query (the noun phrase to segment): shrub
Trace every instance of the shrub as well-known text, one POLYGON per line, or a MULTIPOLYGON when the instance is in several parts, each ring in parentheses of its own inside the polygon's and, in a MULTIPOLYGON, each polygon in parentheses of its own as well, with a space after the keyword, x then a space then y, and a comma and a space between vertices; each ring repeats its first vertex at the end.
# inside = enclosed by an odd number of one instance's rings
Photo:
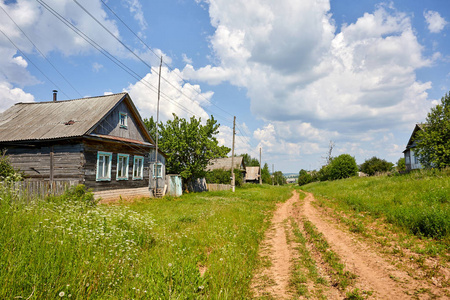
POLYGON ((22 174, 18 171, 14 170, 14 169, 11 164, 5 150, 4 149, 1 153, 0 162, 0 180, 15 181, 19 181, 23 180, 23 178, 22 174))
POLYGON ((353 157, 348 154, 341 154, 340 156, 333 158, 331 162, 327 167, 329 170, 329 179, 334 180, 346 178, 357 175, 358 169, 356 162, 354 157, 353 157))
POLYGON ((400 172, 404 172, 406 170, 405 159, 403 156, 402 158, 400 158, 397 162, 397 171, 400 172))
POLYGON ((376 173, 387 172, 391 170, 393 166, 393 164, 383 159, 378 158, 374 156, 374 157, 371 158, 367 160, 362 164, 361 165, 361 171, 371 176, 375 175, 376 173))
POLYGON ((312 177, 307 171, 302 169, 299 173, 298 182, 299 186, 301 186, 309 183, 312 182, 312 177))

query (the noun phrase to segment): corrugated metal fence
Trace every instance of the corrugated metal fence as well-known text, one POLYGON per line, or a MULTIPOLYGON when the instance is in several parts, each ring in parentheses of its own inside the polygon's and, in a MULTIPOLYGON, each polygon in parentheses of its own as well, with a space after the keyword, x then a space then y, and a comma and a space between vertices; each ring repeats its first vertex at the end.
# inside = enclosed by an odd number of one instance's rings
POLYGON ((51 182, 49 181, 25 180, 25 181, 9 183, 1 182, 2 185, 9 187, 12 192, 18 197, 29 201, 38 198, 45 198, 46 196, 55 195, 55 196, 62 195, 65 191, 71 187, 79 184, 79 180, 60 180, 51 182))

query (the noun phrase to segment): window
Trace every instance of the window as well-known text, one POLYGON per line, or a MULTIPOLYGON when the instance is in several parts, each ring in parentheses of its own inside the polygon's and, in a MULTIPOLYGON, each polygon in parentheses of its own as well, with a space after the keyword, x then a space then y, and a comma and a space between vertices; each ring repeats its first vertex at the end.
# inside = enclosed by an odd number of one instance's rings
POLYGON ((133 174, 133 180, 143 179, 143 169, 144 157, 140 156, 136 156, 134 157, 133 174))
POLYGON ((99 150, 97 157, 97 167, 96 180, 99 181, 110 181, 111 179, 111 169, 112 153, 104 152, 100 152, 99 150))
POLYGON ((127 113, 121 112, 119 114, 119 124, 121 128, 127 128, 127 113))
POLYGON ((117 180, 128 180, 128 175, 129 159, 129 155, 127 154, 118 154, 117 159, 117 180))
POLYGON ((162 178, 163 165, 160 163, 156 164, 154 164, 153 167, 153 178, 157 177, 158 178, 162 178))

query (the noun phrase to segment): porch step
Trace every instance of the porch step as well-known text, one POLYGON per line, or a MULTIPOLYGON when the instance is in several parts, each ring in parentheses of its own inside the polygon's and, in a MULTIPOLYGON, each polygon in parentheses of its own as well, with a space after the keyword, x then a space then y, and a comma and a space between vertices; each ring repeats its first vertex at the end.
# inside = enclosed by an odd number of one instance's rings
POLYGON ((164 194, 164 190, 161 188, 157 188, 159 189, 153 189, 153 191, 154 197, 158 198, 162 198, 164 194))

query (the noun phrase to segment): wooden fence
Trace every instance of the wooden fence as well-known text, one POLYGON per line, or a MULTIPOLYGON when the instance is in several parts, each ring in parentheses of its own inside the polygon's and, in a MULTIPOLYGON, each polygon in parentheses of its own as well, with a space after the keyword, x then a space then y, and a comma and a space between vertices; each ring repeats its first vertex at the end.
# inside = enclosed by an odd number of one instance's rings
POLYGON ((230 190, 232 189, 232 185, 228 184, 211 184, 207 183, 207 190, 210 191, 219 191, 230 190))
POLYGON ((64 180, 50 181, 28 180, 19 182, 9 183, 2 182, 1 184, 8 187, 17 197, 24 199, 28 201, 38 198, 44 198, 47 196, 53 195, 56 196, 61 195, 68 189, 72 186, 79 184, 79 180, 64 180))

